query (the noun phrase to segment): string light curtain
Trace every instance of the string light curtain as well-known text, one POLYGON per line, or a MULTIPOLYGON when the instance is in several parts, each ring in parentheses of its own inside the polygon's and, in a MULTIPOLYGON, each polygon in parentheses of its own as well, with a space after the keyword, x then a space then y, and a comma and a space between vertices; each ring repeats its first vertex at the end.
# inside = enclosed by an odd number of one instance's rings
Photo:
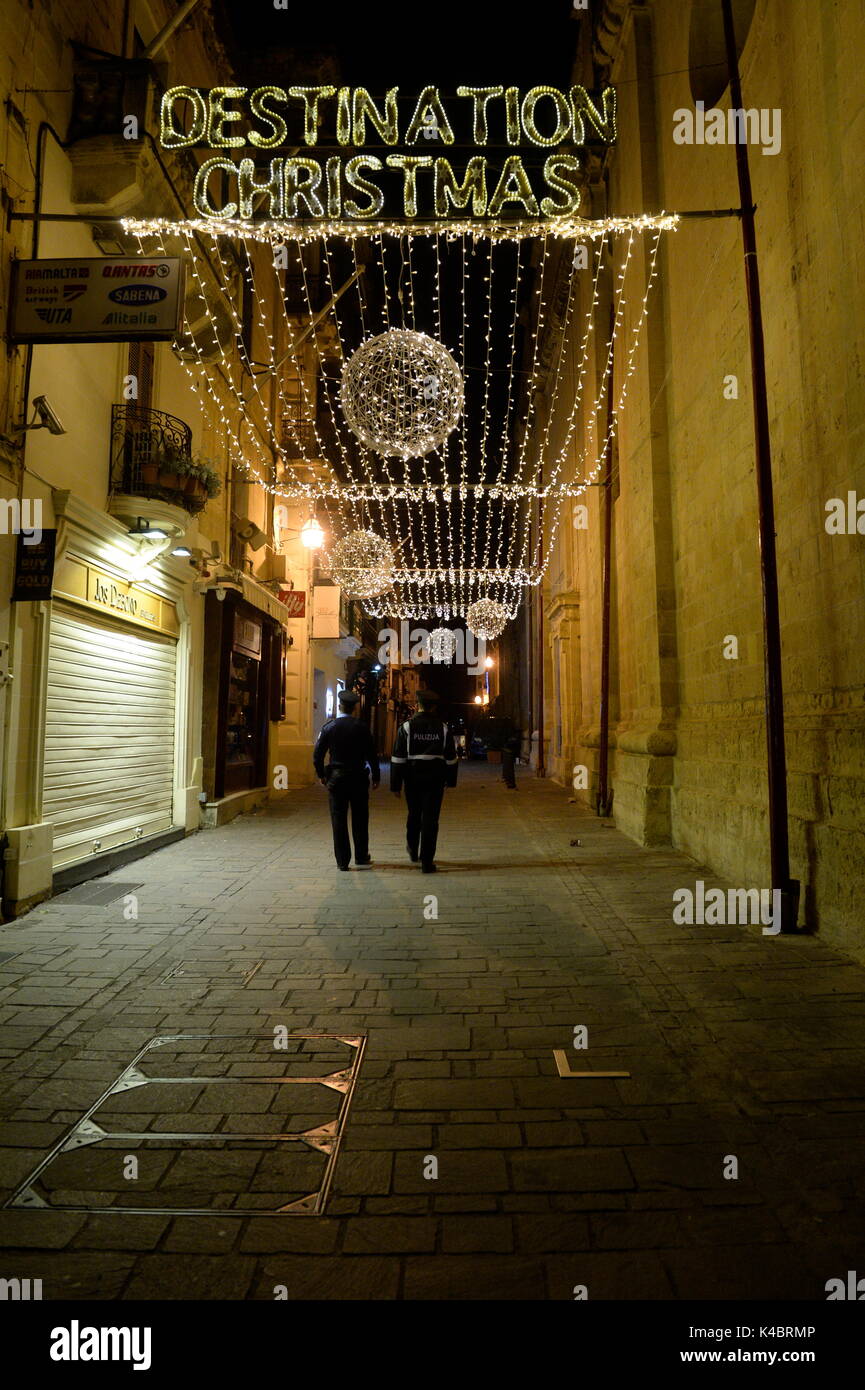
POLYGON ((215 406, 230 464, 279 499, 314 503, 335 541, 359 531, 381 538, 388 587, 362 597, 370 615, 425 619, 465 617, 473 604, 491 603, 506 622, 515 616, 525 589, 542 581, 565 505, 597 481, 627 399, 656 274, 661 237, 678 219, 664 215, 579 222, 569 229, 518 225, 505 231, 467 225, 411 231, 372 224, 351 237, 293 226, 128 220, 143 254, 184 254, 189 269, 182 360, 195 390, 215 406), (412 340, 428 353, 448 398, 428 400, 440 429, 419 430, 404 451, 378 452, 374 392, 376 375, 351 370, 385 344, 388 372, 412 340), (214 351, 212 324, 217 310, 231 321, 229 351, 214 351), (612 286, 613 322, 601 331, 599 309, 606 281, 612 286), (538 498, 544 501, 544 531, 530 524, 538 498), (248 312, 244 323, 243 302, 252 308, 256 357, 251 356, 248 312), (614 361, 613 408, 607 424, 606 396, 614 361), (576 450, 576 437, 592 445, 576 450))

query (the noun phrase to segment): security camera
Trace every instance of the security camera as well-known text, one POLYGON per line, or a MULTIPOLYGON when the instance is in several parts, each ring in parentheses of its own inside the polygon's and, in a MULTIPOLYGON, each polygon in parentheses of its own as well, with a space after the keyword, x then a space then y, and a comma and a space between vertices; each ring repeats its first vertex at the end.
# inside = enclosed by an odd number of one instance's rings
POLYGON ((268 542, 268 537, 250 518, 243 518, 234 523, 233 529, 238 538, 248 544, 253 551, 257 551, 268 542))
POLYGON ((34 397, 33 406, 39 417, 41 423, 40 427, 46 427, 53 435, 61 435, 66 432, 58 417, 50 405, 45 395, 34 397))
POLYGON ((34 397, 32 404, 38 418, 38 423, 35 418, 31 423, 18 426, 18 432, 22 433, 41 428, 48 428, 49 432, 55 435, 62 435, 66 432, 58 417, 50 405, 45 395, 34 397))

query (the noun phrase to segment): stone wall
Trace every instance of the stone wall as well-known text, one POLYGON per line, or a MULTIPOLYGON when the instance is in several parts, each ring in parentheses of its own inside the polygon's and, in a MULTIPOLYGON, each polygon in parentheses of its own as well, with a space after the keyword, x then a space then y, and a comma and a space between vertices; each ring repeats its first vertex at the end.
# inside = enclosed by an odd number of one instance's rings
MULTIPOLYGON (((761 600, 748 323, 740 222, 730 219, 684 221, 664 238, 657 284, 618 436, 618 496, 614 504, 613 673, 615 816, 622 829, 644 843, 671 842, 743 887, 769 885, 761 600)), ((848 950, 865 951, 865 794, 865 615, 862 536, 826 534, 826 504, 831 498, 864 497, 862 327, 865 321, 861 184, 862 109, 859 75, 865 54, 865 18, 859 5, 813 5, 807 0, 758 0, 743 46, 741 67, 745 106, 781 112, 781 147, 776 155, 750 149, 763 297, 774 470, 789 775, 792 874, 802 882, 802 920, 848 950)), ((738 203, 735 152, 731 145, 679 144, 672 139, 679 111, 694 108, 689 69, 691 5, 675 0, 630 5, 610 45, 620 116, 619 143, 608 162, 610 212, 731 208, 738 203)), ((579 594, 581 642, 564 659, 576 662, 583 699, 578 743, 591 767, 597 730, 600 611, 600 517, 594 500, 588 532, 561 531, 574 568, 551 566, 546 598, 552 609, 565 585, 579 594)), ((725 91, 716 103, 726 113, 730 99, 725 91)))

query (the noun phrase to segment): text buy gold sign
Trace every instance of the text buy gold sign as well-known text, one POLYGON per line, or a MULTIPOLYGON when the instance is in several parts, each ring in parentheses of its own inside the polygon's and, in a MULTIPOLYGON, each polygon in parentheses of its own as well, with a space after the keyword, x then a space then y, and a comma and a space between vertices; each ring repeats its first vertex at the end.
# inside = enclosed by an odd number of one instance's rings
POLYGON ((579 179, 583 147, 616 141, 616 92, 611 86, 594 95, 579 85, 564 91, 551 87, 459 86, 451 98, 429 85, 416 97, 405 97, 397 85, 376 99, 364 88, 268 85, 256 87, 220 86, 205 90, 184 86, 168 89, 162 100, 160 141, 165 148, 197 146, 225 152, 202 161, 195 180, 194 205, 200 217, 249 220, 308 219, 332 222, 397 217, 441 221, 455 217, 474 220, 555 219, 575 214, 580 204, 579 179), (248 148, 252 155, 234 154, 248 148))

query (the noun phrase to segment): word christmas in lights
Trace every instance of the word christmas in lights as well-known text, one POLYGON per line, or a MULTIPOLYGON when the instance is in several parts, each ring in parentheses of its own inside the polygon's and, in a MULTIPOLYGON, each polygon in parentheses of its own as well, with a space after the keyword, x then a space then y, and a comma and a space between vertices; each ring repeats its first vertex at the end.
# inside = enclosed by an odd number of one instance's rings
POLYGON ((401 184, 403 216, 447 219, 455 212, 478 220, 526 216, 554 219, 573 215, 580 206, 580 161, 575 152, 585 146, 616 142, 616 91, 608 86, 596 98, 580 85, 565 92, 552 87, 458 87, 456 97, 444 101, 437 88, 428 85, 414 101, 401 100, 396 86, 377 102, 366 89, 328 86, 218 86, 205 91, 180 85, 168 90, 162 99, 160 141, 165 149, 198 146, 216 150, 290 151, 261 165, 252 157, 213 156, 200 164, 192 195, 197 213, 203 218, 370 220, 384 215, 388 180, 401 184), (458 143, 475 151, 486 146, 499 151, 493 158, 473 152, 457 168, 441 150, 457 143, 455 128, 465 134, 458 143), (506 150, 510 147, 550 149, 542 164, 506 150), (356 152, 368 144, 368 126, 382 154, 356 152), (296 153, 301 146, 316 147, 316 157, 296 153))

